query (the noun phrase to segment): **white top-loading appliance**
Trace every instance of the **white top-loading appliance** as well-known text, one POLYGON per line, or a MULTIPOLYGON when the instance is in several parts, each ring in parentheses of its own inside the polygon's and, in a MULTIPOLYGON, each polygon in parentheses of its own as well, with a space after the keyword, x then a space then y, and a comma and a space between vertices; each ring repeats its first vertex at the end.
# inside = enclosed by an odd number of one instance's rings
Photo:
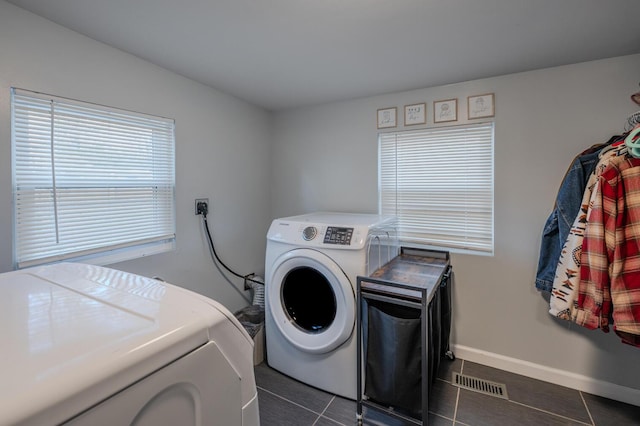
POLYGON ((265 290, 265 328, 268 364, 274 369, 312 386, 352 399, 356 399, 356 356, 357 348, 355 339, 356 293, 357 275, 367 275, 396 256, 398 252, 395 218, 373 214, 319 212, 273 220, 267 235, 265 270, 266 285, 265 290))
POLYGON ((3 340, 0 367, 0 425, 213 425, 259 426, 258 403, 253 367, 253 341, 228 309, 213 300, 170 284, 124 272, 91 265, 62 263, 0 274, 0 336, 3 340))

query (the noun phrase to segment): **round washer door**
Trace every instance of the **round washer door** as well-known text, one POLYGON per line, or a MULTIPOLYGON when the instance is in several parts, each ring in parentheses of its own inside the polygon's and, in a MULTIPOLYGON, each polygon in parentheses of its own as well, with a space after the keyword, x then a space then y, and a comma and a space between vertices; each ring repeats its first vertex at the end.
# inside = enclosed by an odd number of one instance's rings
POLYGON ((282 336, 298 349, 311 353, 327 353, 343 343, 350 337, 355 325, 355 296, 353 288, 344 272, 332 259, 320 252, 308 249, 295 249, 284 254, 275 260, 267 285, 267 301, 271 315, 282 336))

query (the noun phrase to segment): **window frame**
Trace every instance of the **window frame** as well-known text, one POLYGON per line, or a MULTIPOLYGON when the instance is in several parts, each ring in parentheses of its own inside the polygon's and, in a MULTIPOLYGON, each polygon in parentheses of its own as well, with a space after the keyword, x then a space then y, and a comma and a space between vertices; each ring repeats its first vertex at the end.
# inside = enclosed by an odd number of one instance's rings
POLYGON ((15 269, 63 261, 75 261, 104 265, 175 250, 176 228, 175 174, 175 120, 17 88, 11 88, 11 129, 13 220, 13 260, 15 269))
POLYGON ((495 184, 494 180, 495 166, 494 152, 495 136, 495 124, 493 120, 454 126, 442 126, 378 133, 378 209, 380 214, 393 215, 398 218, 398 237, 401 244, 405 246, 470 254, 492 256, 495 249, 494 198, 495 184), (428 198, 419 195, 411 197, 410 190, 403 191, 400 187, 409 188, 413 191, 431 191, 428 198), (468 188, 460 182, 473 182, 469 187, 481 187, 476 191, 468 188), (448 191, 449 179, 458 192, 448 191), (426 200, 433 201, 434 208, 430 210, 426 200), (474 142, 464 144, 471 137, 474 142), (438 183, 442 186, 433 190, 438 183), (435 143, 439 145, 423 145, 435 143))

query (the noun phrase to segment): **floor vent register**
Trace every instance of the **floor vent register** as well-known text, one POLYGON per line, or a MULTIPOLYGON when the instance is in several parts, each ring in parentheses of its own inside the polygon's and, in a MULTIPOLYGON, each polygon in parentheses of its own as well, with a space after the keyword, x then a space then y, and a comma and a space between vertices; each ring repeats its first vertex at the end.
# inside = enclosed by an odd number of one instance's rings
POLYGON ((497 383, 474 377, 465 375, 455 372, 453 374, 453 385, 465 389, 500 398, 504 399, 508 399, 506 384, 497 383))

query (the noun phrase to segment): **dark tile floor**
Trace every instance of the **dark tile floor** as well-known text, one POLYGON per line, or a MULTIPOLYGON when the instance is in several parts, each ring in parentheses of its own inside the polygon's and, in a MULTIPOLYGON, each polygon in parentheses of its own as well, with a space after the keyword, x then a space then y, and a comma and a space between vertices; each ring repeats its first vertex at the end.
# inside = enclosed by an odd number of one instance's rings
MULTIPOLYGON (((572 425, 613 426, 640 425, 640 407, 603 398, 463 360, 449 361, 444 359, 432 391, 429 409, 429 426, 455 426, 572 425), (451 383, 453 371, 506 385, 508 400, 459 388, 451 383)), ((279 373, 262 362, 255 370, 258 389, 261 426, 318 426, 355 425, 356 403, 308 386, 279 373)), ((364 425, 404 426, 410 424, 368 409, 364 417, 364 425)))

